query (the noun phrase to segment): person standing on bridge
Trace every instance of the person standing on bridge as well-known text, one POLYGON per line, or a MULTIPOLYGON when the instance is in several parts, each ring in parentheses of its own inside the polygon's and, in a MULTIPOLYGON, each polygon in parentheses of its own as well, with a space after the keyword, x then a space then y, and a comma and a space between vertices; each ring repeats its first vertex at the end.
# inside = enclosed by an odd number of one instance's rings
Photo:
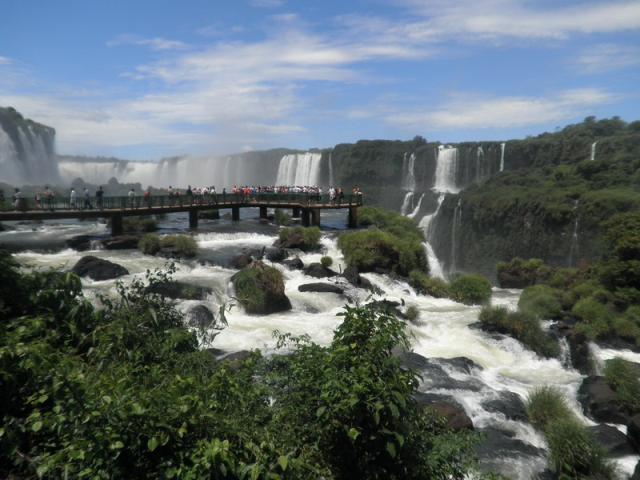
POLYGON ((16 210, 20 210, 22 206, 22 194, 19 188, 15 188, 15 191, 13 195, 13 205, 15 209, 16 210))
POLYGON ((145 191, 143 195, 144 197, 144 201, 147 208, 151 208, 151 187, 148 187, 145 191))
POLYGON ((84 190, 83 194, 84 196, 84 208, 87 209, 91 209, 93 208, 91 202, 89 190, 85 187, 84 190))
POLYGON ((130 207, 131 208, 133 209, 135 204, 135 192, 133 188, 131 188, 128 194, 129 201, 130 207))
POLYGON ((70 208, 75 209, 77 208, 77 196, 76 192, 74 188, 71 188, 70 195, 70 208))
POLYGON ((101 211, 103 208, 103 200, 104 192, 102 186, 99 186, 98 190, 97 190, 95 195, 96 197, 96 202, 97 206, 101 211))

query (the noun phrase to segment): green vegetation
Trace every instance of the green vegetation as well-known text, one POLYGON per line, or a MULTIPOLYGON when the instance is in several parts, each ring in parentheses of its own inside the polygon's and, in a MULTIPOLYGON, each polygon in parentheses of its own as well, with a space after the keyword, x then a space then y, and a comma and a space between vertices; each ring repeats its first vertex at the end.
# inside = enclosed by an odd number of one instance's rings
POLYGON ((129 233, 152 232, 157 231, 157 223, 155 219, 147 216, 142 216, 140 217, 124 217, 122 223, 123 221, 123 230, 129 233))
POLYGON ((285 227, 280 230, 279 235, 279 242, 282 247, 287 248, 297 248, 306 251, 318 249, 321 235, 321 230, 317 227, 285 227))
POLYGON ((160 237, 155 234, 148 234, 143 236, 140 240, 138 244, 138 249, 143 253, 149 255, 155 255, 160 250, 161 246, 160 237))
POLYGON ((167 235, 161 237, 155 234, 147 234, 141 238, 138 244, 138 249, 144 253, 150 255, 155 255, 159 253, 163 253, 171 256, 187 258, 191 258, 196 256, 198 252, 198 246, 196 241, 193 237, 186 235, 167 235))
POLYGON ((552 269, 546 265, 539 259, 531 259, 525 260, 517 257, 508 262, 499 262, 496 267, 497 271, 498 281, 501 287, 506 288, 523 288, 527 286, 534 285, 548 279, 552 269))
POLYGON ((479 305, 488 303, 491 297, 491 285, 487 279, 479 275, 462 275, 455 278, 451 283, 449 287, 451 294, 451 298, 455 301, 469 305, 479 305))
POLYGON ((274 221, 277 225, 286 226, 290 224, 291 222, 291 216, 288 214, 282 209, 276 208, 274 212, 274 221))
POLYGON ((406 310, 404 314, 408 320, 413 322, 413 321, 417 320, 420 314, 419 309, 414 305, 410 305, 406 310))
POLYGON ((267 314, 291 309, 291 305, 284 292, 285 288, 284 279, 282 273, 277 269, 266 265, 262 262, 258 261, 254 261, 249 265, 232 277, 236 293, 236 297, 240 303, 248 313, 259 314, 267 314))
POLYGON ((437 278, 428 276, 425 272, 418 270, 412 270, 409 275, 409 284, 419 293, 431 296, 435 298, 446 298, 450 296, 449 285, 444 280, 437 278))
MULTIPOLYGON (((149 295, 143 281, 134 281, 130 287, 119 286, 117 299, 103 299, 101 309, 95 309, 83 296, 79 279, 73 274, 46 273, 20 274, 9 256, 0 253, 0 288, 11 282, 13 294, 2 297, 3 320, 0 324, 0 376, 3 394, 0 398, 0 472, 10 478, 91 478, 342 479, 467 478, 471 465, 472 434, 446 431, 444 421, 429 410, 422 410, 412 398, 420 382, 416 372, 402 368, 392 350, 409 347, 404 322, 371 308, 346 308, 332 342, 324 348, 303 339, 278 334, 278 343, 288 354, 263 357, 258 353, 232 365, 218 361, 206 350, 198 350, 197 333, 188 330, 175 306, 159 295, 149 295)), ((152 272, 147 279, 151 285, 168 281, 167 276, 152 272)))
POLYGON ((620 358, 616 358, 606 361, 603 373, 606 380, 630 414, 640 413, 640 371, 636 365, 620 358))
POLYGON ((558 318, 561 312, 562 308, 558 295, 558 291, 546 285, 535 285, 525 289, 521 295, 518 304, 519 309, 534 314, 537 318, 548 320, 558 318))
POLYGON ((560 352, 559 344, 542 329, 539 319, 534 315, 530 313, 521 311, 512 312, 503 307, 484 307, 480 314, 479 319, 483 328, 512 336, 521 342, 528 348, 540 355, 546 357, 557 357, 560 352))
POLYGON ((419 242, 425 241, 422 231, 418 227, 415 221, 392 211, 373 207, 363 207, 359 209, 359 223, 363 226, 373 226, 380 230, 384 231, 401 238, 408 237, 419 242))
POLYGON ((526 408, 529 419, 534 426, 544 432, 549 446, 550 465, 561 478, 587 478, 612 479, 617 478, 614 466, 606 457, 604 450, 598 444, 593 436, 572 412, 568 406, 564 397, 558 390, 550 387, 543 387, 532 392, 529 396, 526 404, 526 408))
POLYGON ((328 268, 332 266, 333 264, 333 259, 329 256, 323 256, 320 261, 321 264, 326 268, 328 268))

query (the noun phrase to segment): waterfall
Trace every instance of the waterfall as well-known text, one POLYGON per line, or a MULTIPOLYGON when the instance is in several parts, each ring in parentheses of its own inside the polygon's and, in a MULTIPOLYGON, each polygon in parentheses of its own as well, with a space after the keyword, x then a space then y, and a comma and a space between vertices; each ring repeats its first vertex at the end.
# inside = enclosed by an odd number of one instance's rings
POLYGON ((445 197, 445 193, 441 193, 438 198, 437 202, 437 206, 434 212, 423 217, 418 225, 423 230, 426 240, 423 244, 425 249, 430 270, 431 276, 437 277, 444 280, 445 276, 441 265, 434 251, 430 242, 431 240, 431 224, 438 214, 445 197))
POLYGON ((506 143, 504 142, 502 143, 501 144, 501 152, 500 163, 500 167, 499 171, 502 172, 504 171, 504 159, 505 149, 506 143))
MULTIPOLYGON (((14 117, 7 118, 0 115, 0 181, 18 185, 28 183, 33 184, 38 183, 55 182, 59 180, 59 174, 57 160, 55 154, 54 141, 55 131, 49 127, 45 127, 23 119, 14 120, 14 117)), ((4 114, 4 109, 0 109, 0 114, 4 114)))
POLYGON ((424 198, 425 194, 424 192, 420 197, 418 202, 412 213, 408 214, 407 217, 412 219, 418 214, 421 207, 421 204, 424 198))
POLYGON ((579 250, 579 246, 578 242, 579 240, 578 234, 579 224, 579 215, 578 210, 579 204, 579 200, 575 200, 573 209, 574 215, 574 223, 570 246, 569 255, 568 266, 575 266, 575 262, 577 261, 577 257, 579 250))
POLYGON ((405 152, 403 159, 403 171, 404 175, 403 177, 402 188, 406 190, 415 191, 416 186, 416 182, 414 173, 415 163, 416 158, 414 153, 411 153, 408 158, 405 152))
POLYGON ((20 166, 18 153, 13 142, 0 124, 0 170, 2 173, 0 179, 7 182, 16 182, 20 175, 20 166))
POLYGON ((480 144, 477 148, 476 157, 476 183, 479 183, 483 176, 483 167, 482 162, 484 158, 484 152, 483 148, 480 144))
POLYGON ((435 177, 435 182, 433 190, 439 192, 459 193, 459 190, 456 186, 456 176, 458 164, 458 152, 457 148, 448 146, 440 146, 438 150, 435 177))
POLYGON ((419 223, 419 227, 423 229, 424 235, 428 242, 431 240, 430 233, 430 226, 432 222, 438 214, 445 197, 445 193, 441 193, 438 198, 436 210, 432 213, 424 216, 419 223))
POLYGON ((319 184, 321 161, 321 154, 308 152, 301 154, 291 154, 283 156, 280 162, 277 175, 276 185, 314 186, 319 184))
POLYGON ((444 280, 446 279, 441 265, 430 243, 425 241, 423 244, 429 265, 430 275, 437 278, 444 280))
POLYGON ((329 186, 335 186, 335 181, 333 168, 332 153, 332 149, 329 153, 329 162, 328 160, 329 166, 329 186))
POLYGON ((590 161, 595 161, 596 151, 596 147, 598 142, 596 141, 597 142, 593 142, 591 146, 590 161))
POLYGON ((403 203, 401 207, 401 215, 407 215, 407 212, 408 214, 410 208, 413 209, 413 201, 414 192, 410 191, 408 192, 407 192, 404 198, 403 203))
POLYGON ((459 197, 457 205, 455 209, 454 214, 452 225, 451 240, 451 259, 449 268, 449 272, 455 273, 457 266, 457 236, 459 228, 462 224, 462 199, 459 197))

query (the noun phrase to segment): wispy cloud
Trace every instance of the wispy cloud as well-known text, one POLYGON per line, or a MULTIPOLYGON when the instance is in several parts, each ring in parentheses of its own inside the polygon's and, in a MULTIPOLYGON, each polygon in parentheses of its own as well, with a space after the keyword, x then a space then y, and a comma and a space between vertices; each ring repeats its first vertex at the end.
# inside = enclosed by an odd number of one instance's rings
POLYGON ((143 38, 136 35, 128 34, 123 34, 107 42, 107 46, 112 47, 122 46, 126 45, 145 46, 157 51, 174 50, 182 50, 189 47, 189 45, 181 41, 173 40, 160 37, 148 38, 143 38))
POLYGON ((0 65, 8 65, 12 63, 10 59, 8 57, 0 56, 0 65))
POLYGON ((274 8, 279 7, 285 4, 285 0, 249 0, 249 4, 254 7, 263 8, 274 8))
POLYGON ((398 127, 422 131, 458 128, 470 129, 507 128, 541 125, 546 123, 570 119, 582 114, 590 113, 590 109, 613 101, 616 96, 599 89, 574 89, 547 96, 528 97, 524 96, 487 97, 465 94, 454 95, 449 101, 439 106, 410 111, 391 113, 386 116, 386 121, 398 127))
POLYGON ((640 65, 640 47, 633 45, 600 44, 589 48, 583 51, 577 60, 576 64, 584 73, 604 73, 613 70, 640 65))

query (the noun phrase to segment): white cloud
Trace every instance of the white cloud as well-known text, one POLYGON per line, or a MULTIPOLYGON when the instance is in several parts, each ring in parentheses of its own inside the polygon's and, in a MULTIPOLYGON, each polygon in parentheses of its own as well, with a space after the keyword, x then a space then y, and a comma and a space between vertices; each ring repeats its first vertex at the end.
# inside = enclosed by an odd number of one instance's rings
POLYGON ((629 45, 601 44, 584 50, 577 60, 576 64, 581 71, 588 73, 604 73, 612 70, 624 68, 637 65, 640 65, 640 47, 629 45))
POLYGON ((285 1, 283 0, 249 0, 249 4, 254 7, 263 8, 275 8, 284 5, 285 1))
POLYGON ((589 113, 592 108, 613 101, 615 97, 608 92, 597 89, 574 89, 543 97, 530 97, 520 96, 484 98, 470 95, 456 95, 449 101, 433 110, 426 107, 422 111, 398 112, 387 115, 386 121, 402 128, 424 131, 436 129, 460 129, 509 128, 543 124, 574 118, 579 115, 589 113))
POLYGON ((156 51, 175 50, 182 50, 188 48, 188 44, 180 41, 167 39, 162 37, 146 38, 142 38, 136 35, 127 34, 123 34, 107 42, 107 46, 114 47, 127 45, 146 46, 156 51))
POLYGON ((7 57, 0 56, 0 65, 8 65, 12 63, 10 59, 7 57))

